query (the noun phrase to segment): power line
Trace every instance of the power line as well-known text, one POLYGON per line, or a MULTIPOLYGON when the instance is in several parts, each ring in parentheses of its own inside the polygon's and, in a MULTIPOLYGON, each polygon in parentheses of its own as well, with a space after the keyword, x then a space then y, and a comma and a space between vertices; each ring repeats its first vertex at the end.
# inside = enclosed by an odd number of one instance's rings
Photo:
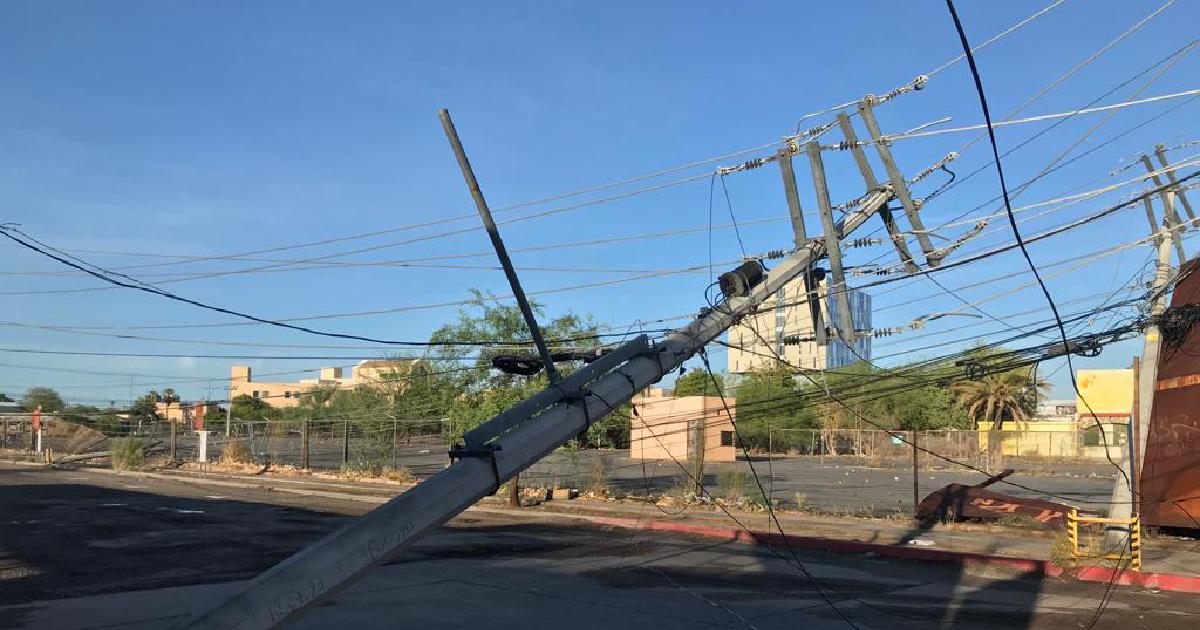
MULTIPOLYGON (((292 322, 386 314, 451 306, 460 306, 474 304, 476 300, 468 299, 437 303, 361 311, 337 313, 281 319, 277 321, 292 322)), ((1091 217, 1069 224, 1061 230, 1039 235, 1026 240, 1030 242, 1051 236, 1097 219, 1127 207, 1147 196, 1154 194, 1168 187, 1164 185, 1104 210, 1091 217)), ((70 327, 77 329, 101 329, 144 330, 193 328, 217 328, 256 325, 256 323, 235 323, 150 325, 115 327, 108 326, 94 327, 70 327)), ((651 274, 644 276, 580 284, 530 292, 530 295, 543 295, 625 283, 668 274, 651 274)), ((922 274, 951 268, 1005 251, 1008 248, 1001 248, 982 255, 943 265, 933 270, 921 270, 922 274)), ((866 288, 903 280, 910 280, 912 276, 884 278, 853 288, 857 289, 866 288)), ((1182 183, 1194 177, 1197 172, 1178 180, 1182 183)), ((681 269, 681 272, 702 269, 702 266, 681 269)))
MULTIPOLYGON (((1200 94, 1200 88, 1100 106, 1089 107, 998 122, 993 126, 1009 126, 1072 117, 1082 114, 1089 114, 1122 109, 1134 106, 1176 99, 1200 94)), ((959 127, 924 131, 886 136, 882 141, 892 142, 899 140, 905 140, 978 130, 988 128, 988 122, 984 123, 959 127)), ((860 145, 874 144, 874 140, 861 140, 860 145)), ((822 148, 833 149, 840 149, 839 145, 822 148)))
MULTIPOLYGON (((844 614, 821 588, 821 584, 800 560, 788 541, 786 535, 782 537, 791 552, 792 559, 784 558, 772 545, 767 545, 768 552, 787 563, 791 564, 797 568, 808 583, 830 609, 834 611, 844 622, 856 630, 860 628, 844 614)), ((693 475, 663 443, 657 434, 651 429, 649 424, 639 417, 646 431, 658 442, 661 447, 688 478, 705 494, 712 496, 704 485, 702 480, 693 475)), ((735 516, 722 504, 714 500, 713 504, 742 529, 747 532, 752 531, 735 516)))
MULTIPOLYGON (((992 473, 966 462, 949 457, 927 448, 914 444, 900 432, 888 429, 859 411, 812 378, 808 370, 794 365, 775 354, 775 359, 782 364, 791 367, 796 373, 810 382, 814 388, 814 396, 820 395, 824 390, 824 397, 834 402, 862 421, 878 429, 886 432, 892 437, 938 459, 951 463, 988 476, 992 473)), ((1109 505, 1110 501, 1093 502, 1057 494, 1008 480, 1000 480, 1005 484, 1049 497, 1079 503, 1098 503, 1109 505)), ((774 399, 766 399, 761 403, 796 401, 796 396, 784 396, 774 399)), ((932 384, 944 381, 946 376, 932 377, 927 384, 932 384)), ((913 387, 910 382, 898 387, 896 391, 913 387)), ((740 409, 755 408, 756 404, 752 403, 748 405, 739 405, 740 409)), ((922 364, 915 364, 904 369, 919 369, 922 364)), ((942 357, 938 361, 946 361, 948 357, 942 357)), ((931 360, 922 363, 932 363, 931 360)))
MULTIPOLYGON (((365 261, 328 261, 301 266, 305 261, 296 259, 252 258, 237 258, 232 260, 293 264, 297 267, 268 270, 274 272, 281 272, 363 267, 420 267, 421 263, 495 256, 493 251, 480 250, 470 252, 448 253, 427 256, 365 261)), ((622 235, 515 248, 509 249, 510 253, 542 252, 560 249, 577 249, 581 247, 671 237, 714 230, 731 229, 733 224, 705 225, 629 235, 622 235)), ((78 271, 0 271, 0 275, 19 276, 78 276, 78 271)), ((162 277, 169 278, 156 284, 206 278, 207 274, 185 274, 177 273, 139 274, 139 277, 162 277)), ((740 225, 759 225, 788 221, 789 217, 781 216, 743 221, 740 225)), ((111 266, 111 270, 124 272, 147 268, 146 265, 111 266)), ((244 269, 228 271, 230 275, 241 275, 261 272, 244 269)), ((103 290, 111 290, 112 286, 73 290, 77 292, 103 290)), ((139 255, 134 252, 124 252, 125 255, 139 255)), ((87 250, 63 250, 74 252, 79 252, 87 250)), ((518 267, 519 271, 529 267, 518 267)))
MULTIPOLYGON (((1139 30, 1175 3, 1177 0, 1169 0, 1079 63, 1074 66, 1024 101, 1005 116, 1004 120, 1010 119, 1041 98, 1121 43, 1131 35, 1139 30)), ((980 140, 986 137, 986 133, 978 135, 957 150, 960 155, 980 140)), ((964 179, 969 179, 971 175, 967 175, 964 179)))
MULTIPOLYGON (((1064 347, 1069 347, 1066 331, 1056 305, 1037 267, 1031 259, 1013 213, 987 100, 979 72, 973 56, 970 51, 970 45, 952 0, 946 0, 946 4, 951 16, 968 62, 985 121, 1006 212, 1015 239, 1022 255, 1035 278, 1053 314, 1064 347)), ((1106 458, 1121 474, 1132 493, 1132 481, 1122 467, 1113 460, 1109 451, 1104 429, 1094 411, 1081 392, 1076 379, 1071 355, 1068 351, 1066 356, 1071 384, 1079 400, 1084 403, 1101 435, 1106 458)))
MULTIPOLYGON (((1135 131, 1197 100, 1200 96, 1193 96, 1170 108, 1165 110, 1062 163, 1055 165, 1065 154, 1057 157, 1039 173, 1021 184, 1018 194, 1045 176, 1057 171, 1135 131)), ((1191 50, 1197 42, 1193 41, 1151 64, 1088 102, 1084 107, 1091 106, 1159 66, 1168 62, 1174 64, 1191 50)), ((1056 128, 1072 117, 1071 116, 1059 119, 1053 124, 1032 135, 1005 152, 1002 156, 1006 156, 1026 146, 1034 140, 1056 128)), ((932 230, 937 231, 993 202, 1000 200, 1000 196, 996 196, 953 218, 947 223, 932 230)), ((960 185, 988 167, 990 163, 982 165, 949 185, 948 190, 960 185)), ((1144 89, 1154 82, 1156 76, 1141 87, 1144 89)), ((1081 139, 1095 132, 1094 128, 1086 133, 1081 139)), ((878 227, 870 235, 879 233, 878 227)))
POLYGON ((114 285, 149 293, 211 311, 234 316, 254 322, 298 331, 320 336, 410 347, 447 346, 469 345, 456 342, 422 342, 389 340, 344 333, 336 333, 264 318, 246 313, 212 305, 175 294, 141 282, 123 274, 114 274, 128 280, 112 277, 111 272, 83 261, 75 262, 70 255, 63 254, 33 238, 11 225, 0 226, 0 234, 26 248, 114 285))

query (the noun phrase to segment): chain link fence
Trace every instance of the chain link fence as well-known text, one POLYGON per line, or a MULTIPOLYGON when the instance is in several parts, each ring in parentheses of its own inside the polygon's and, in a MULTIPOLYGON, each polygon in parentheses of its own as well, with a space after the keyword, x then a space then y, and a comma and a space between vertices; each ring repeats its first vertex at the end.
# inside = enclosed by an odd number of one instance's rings
MULTIPOLYGON (((1039 480, 1032 485, 1049 484, 1057 493, 1099 500, 1108 497, 1115 470, 1105 457, 1104 441, 1114 461, 1121 461, 1128 443, 1124 425, 1112 425, 1101 440, 1095 431, 1050 431, 1046 430, 974 431, 957 430, 902 432, 905 439, 941 457, 919 452, 917 474, 913 470, 913 446, 882 430, 772 429, 746 435, 747 452, 720 444, 704 444, 705 459, 690 453, 659 460, 633 458, 629 449, 584 449, 572 443, 546 456, 519 475, 520 487, 545 490, 568 489, 595 496, 646 498, 697 496, 696 471, 700 471, 704 494, 735 500, 771 501, 804 509, 855 514, 890 514, 911 511, 913 477, 918 477, 921 496, 948 483, 979 483, 985 476, 966 467, 995 472, 1007 468, 1058 479, 1039 480)), ((301 421, 211 422, 205 436, 207 461, 242 465, 244 470, 308 470, 405 481, 426 479, 449 465, 443 423, 380 419, 352 420, 334 417, 301 421)), ((183 423, 135 421, 89 426, 52 417, 43 417, 42 449, 52 451, 55 461, 107 452, 122 438, 136 438, 149 449, 150 459, 198 462, 202 435, 183 423)), ((5 416, 0 423, 0 446, 11 451, 33 452, 38 446, 30 415, 5 416)))
POLYGON ((931 465, 957 467, 956 461, 987 470, 998 470, 1005 467, 1006 460, 1021 467, 1037 469, 1073 461, 1083 464, 1096 461, 1108 463, 1108 459, 1121 460, 1129 447, 1127 425, 1111 424, 1103 427, 1104 436, 1096 426, 1083 430, 1040 430, 1036 428, 992 431, 954 430, 887 431, 848 429, 825 430, 817 429, 773 429, 749 445, 751 453, 785 456, 842 459, 875 466, 910 466, 914 442, 921 450, 941 455, 945 460, 921 451, 920 458, 932 458, 931 465))

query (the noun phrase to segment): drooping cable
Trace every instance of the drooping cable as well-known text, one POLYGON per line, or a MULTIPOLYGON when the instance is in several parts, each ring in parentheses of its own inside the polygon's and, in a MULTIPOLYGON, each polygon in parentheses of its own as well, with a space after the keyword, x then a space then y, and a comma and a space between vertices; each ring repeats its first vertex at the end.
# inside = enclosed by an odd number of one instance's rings
MULTIPOLYGON (((952 0, 945 0, 951 16, 970 69, 986 125, 1007 217, 1018 247, 1029 268, 1033 274, 1053 314, 1063 345, 1068 343, 1067 333, 1053 298, 1029 254, 1012 210, 1010 197, 1007 186, 986 96, 978 68, 970 49, 970 45, 952 0)), ((1080 390, 1075 374, 1071 354, 1066 355, 1071 384, 1079 399, 1087 409, 1100 433, 1103 443, 1106 459, 1120 472, 1131 492, 1135 492, 1130 477, 1126 472, 1112 457, 1109 451, 1105 431, 1096 414, 1080 390)))
POLYGON ((728 212, 743 259, 747 256, 746 251, 742 237, 732 205, 730 196, 724 176, 720 178, 722 189, 728 212))

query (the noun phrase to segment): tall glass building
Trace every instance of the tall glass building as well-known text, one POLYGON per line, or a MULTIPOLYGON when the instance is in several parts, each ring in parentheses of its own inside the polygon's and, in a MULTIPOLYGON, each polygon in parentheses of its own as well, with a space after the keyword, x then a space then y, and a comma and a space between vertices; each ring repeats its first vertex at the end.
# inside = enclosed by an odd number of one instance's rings
MULTIPOLYGON (((746 317, 729 331, 729 348, 727 370, 734 374, 751 372, 772 365, 778 356, 794 367, 813 369, 826 369, 846 366, 862 360, 871 360, 872 342, 869 331, 873 328, 871 296, 862 291, 850 290, 849 297, 855 330, 863 332, 852 345, 832 339, 823 347, 812 341, 803 341, 798 344, 785 345, 784 341, 790 336, 809 340, 813 335, 813 328, 802 280, 797 279, 784 287, 755 313, 746 317)), ((834 327, 838 319, 836 300, 824 300, 822 312, 826 327, 834 327)))
MULTIPOLYGON (((870 334, 872 326, 871 296, 863 291, 851 290, 848 295, 852 313, 852 318, 856 331, 863 331, 856 338, 853 344, 848 344, 841 340, 831 340, 826 349, 825 368, 843 367, 862 360, 871 361, 872 338, 870 334)), ((828 300, 828 312, 826 323, 833 323, 839 321, 837 300, 828 300)))

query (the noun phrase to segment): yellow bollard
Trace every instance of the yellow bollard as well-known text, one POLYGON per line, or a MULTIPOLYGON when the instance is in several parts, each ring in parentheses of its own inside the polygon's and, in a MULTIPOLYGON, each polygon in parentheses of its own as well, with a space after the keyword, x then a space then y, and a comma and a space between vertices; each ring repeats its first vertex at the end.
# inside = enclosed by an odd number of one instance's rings
POLYGON ((1067 518, 1067 534, 1071 545, 1072 555, 1076 560, 1079 556, 1078 517, 1078 513, 1075 508, 1071 508, 1068 513, 1067 518))
POLYGON ((1135 571, 1142 571, 1141 534, 1140 520, 1138 516, 1135 516, 1131 519, 1130 530, 1131 566, 1135 571))

